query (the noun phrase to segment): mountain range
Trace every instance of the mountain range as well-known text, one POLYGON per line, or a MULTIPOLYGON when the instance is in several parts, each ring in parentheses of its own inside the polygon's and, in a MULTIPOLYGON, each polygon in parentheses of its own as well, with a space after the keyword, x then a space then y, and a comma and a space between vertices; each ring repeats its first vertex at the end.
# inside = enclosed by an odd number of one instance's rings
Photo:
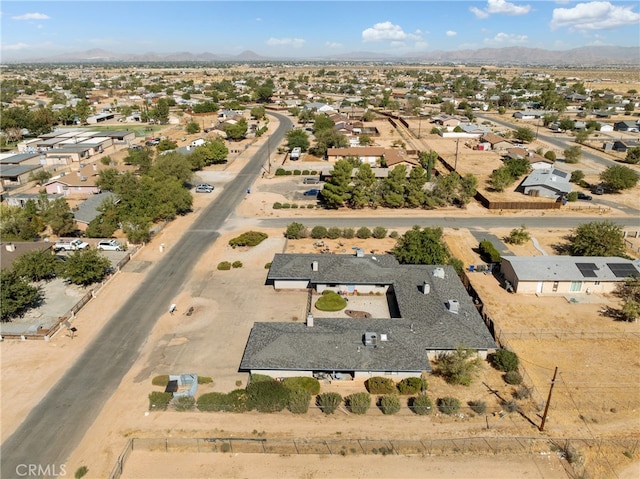
POLYGON ((49 57, 27 59, 6 63, 95 63, 118 62, 126 63, 151 62, 299 62, 307 61, 328 62, 334 61, 347 62, 436 63, 460 63, 506 65, 599 66, 607 65, 626 66, 640 65, 640 47, 590 46, 566 50, 549 50, 523 47, 489 48, 470 50, 417 52, 396 56, 372 52, 353 52, 339 55, 303 58, 262 56, 252 51, 245 51, 237 55, 217 54, 207 52, 196 54, 189 52, 129 54, 113 52, 100 49, 66 53, 49 57))

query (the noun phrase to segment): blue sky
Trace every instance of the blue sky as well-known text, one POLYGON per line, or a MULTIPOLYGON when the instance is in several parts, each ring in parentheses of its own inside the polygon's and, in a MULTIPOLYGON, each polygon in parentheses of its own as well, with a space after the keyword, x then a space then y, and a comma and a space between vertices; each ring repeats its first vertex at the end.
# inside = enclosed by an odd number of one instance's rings
POLYGON ((245 50, 269 57, 311 57, 362 51, 399 55, 409 52, 515 46, 561 50, 590 45, 640 46, 640 7, 638 1, 517 1, 495 0, 473 1, 241 1, 81 1, 5 1, 1 2, 1 60, 11 60, 47 57, 55 54, 99 48, 120 53, 165 53, 188 51, 192 53, 237 54, 245 50))

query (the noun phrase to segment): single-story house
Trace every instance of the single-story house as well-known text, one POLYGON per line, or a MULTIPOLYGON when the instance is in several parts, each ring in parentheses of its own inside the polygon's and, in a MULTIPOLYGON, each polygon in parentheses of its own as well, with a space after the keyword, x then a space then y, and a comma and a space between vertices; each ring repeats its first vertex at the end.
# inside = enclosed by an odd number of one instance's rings
POLYGON ((545 294, 556 294, 560 295, 573 294, 608 293, 612 292, 620 282, 624 281, 628 278, 640 276, 640 271, 633 261, 617 257, 548 256, 525 257, 521 256, 502 256, 501 272, 506 280, 510 282, 517 293, 545 294))
POLYGON ((279 290, 314 290, 317 294, 329 290, 345 295, 369 295, 387 303, 389 317, 368 318, 334 317, 314 318, 311 310, 305 324, 288 322, 259 322, 254 324, 248 339, 239 370, 270 375, 275 377, 331 375, 335 377, 360 378, 381 375, 392 375, 399 378, 419 375, 431 371, 429 359, 442 352, 449 352, 461 345, 475 349, 482 358, 496 348, 496 344, 476 307, 453 268, 449 266, 419 265, 400 265, 393 255, 364 255, 360 249, 355 255, 289 254, 276 254, 267 275, 267 283, 279 290))
POLYGON ((27 153, 12 154, 1 158, 0 160, 0 164, 3 168, 8 165, 41 165, 41 154, 35 152, 27 153))
POLYGON ((523 189, 523 194, 534 196, 539 196, 557 199, 558 198, 566 195, 572 191, 572 186, 570 182, 570 174, 566 172, 553 168, 533 170, 524 180, 519 187, 523 189))
POLYGON ((97 114, 89 116, 86 120, 87 124, 94 124, 101 123, 106 121, 113 120, 115 117, 115 113, 108 112, 104 112, 104 113, 97 114))
POLYGON ((3 165, 0 168, 0 180, 4 187, 19 186, 28 182, 31 175, 42 169, 41 165, 22 164, 18 165, 3 165))
POLYGON ((51 166, 58 165, 71 165, 74 163, 78 163, 89 158, 93 152, 93 148, 88 146, 74 145, 76 146, 71 146, 50 150, 45 153, 46 161, 47 165, 51 166))
POLYGON ((613 127, 614 131, 639 132, 639 126, 637 122, 632 120, 625 120, 623 121, 619 121, 614 123, 613 127))
POLYGON ((529 161, 530 165, 533 170, 542 169, 547 169, 551 168, 554 162, 540 155, 534 151, 530 151, 524 148, 519 147, 507 148, 505 157, 516 159, 526 159, 529 161))
POLYGON ((2 248, 2 254, 0 254, 0 269, 6 269, 10 268, 18 257, 26 253, 34 251, 46 251, 52 249, 53 243, 44 241, 39 241, 37 242, 3 242, 0 244, 0 248, 2 248))
POLYGON ((401 163, 405 163, 409 166, 413 166, 416 162, 409 159, 404 151, 397 150, 392 148, 376 147, 350 147, 346 148, 329 148, 327 151, 327 160, 333 162, 350 157, 356 157, 360 162, 369 164, 375 166, 383 162, 389 167, 391 167, 401 163))
POLYGON ((120 202, 116 195, 111 192, 105 191, 89 196, 86 200, 79 204, 77 208, 73 213, 74 219, 81 231, 85 231, 90 222, 102 213, 97 209, 106 201, 114 203, 120 202))
POLYGON ((484 151, 493 150, 504 150, 513 146, 514 145, 503 137, 492 133, 487 133, 480 138, 479 143, 481 145, 486 145, 482 148, 484 151))
MULTIPOLYGON (((21 194, 10 195, 5 198, 6 204, 10 206, 15 206, 19 207, 24 208, 29 200, 31 200, 37 203, 41 197, 41 193, 19 193, 21 194)), ((45 198, 49 201, 53 201, 62 196, 60 195, 51 195, 47 194, 45 198)))

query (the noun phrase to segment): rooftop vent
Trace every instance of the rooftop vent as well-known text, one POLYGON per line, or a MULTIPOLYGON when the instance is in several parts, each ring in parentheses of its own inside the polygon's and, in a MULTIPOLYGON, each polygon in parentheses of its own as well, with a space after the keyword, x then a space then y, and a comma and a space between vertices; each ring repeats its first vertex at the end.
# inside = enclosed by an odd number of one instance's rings
POLYGON ((380 341, 384 342, 388 340, 388 337, 386 333, 381 333, 380 336, 380 341))
POLYGON ((313 327, 314 325, 314 318, 312 313, 310 312, 308 313, 307 314, 306 321, 307 327, 313 327))
POLYGON ((364 257, 364 250, 359 248, 359 249, 356 250, 356 256, 362 258, 360 257, 364 257))
POLYGON ((319 268, 319 266, 318 261, 313 261, 312 264, 312 271, 317 272, 319 268))
POLYGON ((378 336, 377 333, 373 332, 366 332, 364 335, 364 345, 367 347, 377 347, 378 340, 378 336))
POLYGON ((425 295, 429 294, 430 292, 430 284, 426 281, 424 281, 422 290, 425 295))
POLYGON ((435 268, 433 272, 433 276, 435 277, 444 279, 445 277, 445 273, 444 268, 438 267, 439 268, 435 268))
POLYGON ((450 312, 454 314, 458 314, 459 310, 459 304, 458 300, 452 299, 451 299, 447 301, 447 307, 450 312))

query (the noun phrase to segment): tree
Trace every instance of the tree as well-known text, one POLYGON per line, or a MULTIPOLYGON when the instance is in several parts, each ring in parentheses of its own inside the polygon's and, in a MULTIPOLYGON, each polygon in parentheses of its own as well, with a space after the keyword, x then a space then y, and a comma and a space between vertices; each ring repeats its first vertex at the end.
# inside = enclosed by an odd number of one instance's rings
POLYGON ((422 167, 426 173, 426 180, 427 182, 431 181, 432 176, 434 167, 438 157, 437 151, 431 150, 429 151, 424 151, 420 152, 419 156, 419 160, 422 167))
POLYGON ((189 157, 193 170, 199 170, 206 166, 213 164, 219 164, 226 163, 229 151, 225 144, 223 139, 218 137, 208 141, 203 145, 196 147, 195 149, 189 157))
POLYGON ((383 396, 380 400, 380 408, 384 415, 391 415, 395 414, 400 411, 401 407, 400 400, 399 396, 395 394, 390 394, 392 395, 387 395, 383 396))
POLYGON ((535 140, 535 133, 531 129, 527 127, 518 127, 513 133, 513 138, 525 143, 529 143, 535 140))
POLYGON ((313 154, 320 157, 324 157, 329 148, 340 148, 348 146, 348 141, 345 135, 331 128, 329 129, 315 130, 316 144, 311 150, 313 154))
POLYGON ((372 138, 368 135, 364 134, 361 134, 358 138, 359 144, 363 146, 367 146, 369 145, 373 142, 372 138))
POLYGON ((581 170, 575 170, 571 173, 570 182, 575 183, 580 183, 583 179, 584 181, 585 176, 584 172, 581 170))
POLYGON ((255 90, 255 96, 257 101, 261 103, 266 103, 270 102, 274 89, 273 81, 269 79, 269 80, 255 90))
POLYGON ((544 155, 545 158, 553 162, 557 161, 556 160, 556 153, 552 150, 548 150, 544 155))
POLYGON ((34 250, 20 255, 13 264, 13 270, 21 277, 33 282, 50 279, 56 276, 61 263, 49 250, 34 250))
POLYGON ((78 101, 75 107, 75 114, 77 117, 80 124, 82 125, 86 124, 87 120, 91 113, 91 107, 86 99, 81 99, 83 100, 78 101))
POLYGON ((287 147, 291 150, 296 147, 300 148, 302 152, 306 152, 310 146, 308 134, 304 130, 300 129, 291 129, 286 133, 287 143, 287 147))
POLYGON ((336 209, 344 205, 344 203, 350 199, 350 189, 349 185, 351 181, 351 174, 353 167, 352 163, 347 160, 338 160, 334 165, 330 178, 325 184, 319 195, 322 202, 329 208, 336 209))
POLYGON ((42 299, 42 294, 38 287, 33 286, 12 269, 2 269, 0 273, 0 321, 7 322, 13 318, 22 315, 29 309, 37 305, 42 299))
POLYGON ((314 133, 316 136, 323 131, 328 130, 333 130, 335 124, 333 120, 327 116, 323 114, 318 114, 313 117, 314 121, 314 133))
POLYGON ((424 187, 427 181, 425 169, 417 166, 410 171, 408 180, 405 186, 405 199, 407 206, 414 207, 421 207, 425 201, 425 194, 424 187))
POLYGON ((493 367, 500 371, 506 372, 513 371, 517 371, 519 364, 519 359, 517 355, 513 352, 509 350, 505 349, 499 349, 494 353, 490 355, 488 359, 491 363, 493 367))
POLYGON ((200 132, 201 130, 200 126, 197 122, 193 121, 190 121, 186 126, 186 132, 189 134, 195 134, 200 132))
POLYGON ((640 177, 636 172, 627 166, 619 165, 613 165, 608 167, 605 171, 600 174, 600 179, 604 184, 607 187, 616 192, 634 187, 637 183, 640 177))
POLYGON ((53 234, 59 236, 69 235, 75 232, 77 228, 74 223, 73 214, 64 198, 57 198, 56 200, 45 202, 43 213, 43 220, 51 229, 53 234))
POLYGON ((623 233, 621 227, 608 220, 601 222, 591 222, 580 225, 572 234, 570 242, 570 251, 573 256, 625 256, 625 249, 623 237, 623 233))
POLYGON ((442 228, 436 227, 427 227, 421 230, 419 226, 416 225, 402 236, 398 240, 391 252, 401 264, 425 264, 438 265, 447 264, 450 259, 450 254, 445 244, 442 239, 442 228))
POLYGON ((130 149, 127 156, 123 160, 125 164, 130 164, 138 167, 138 173, 142 174, 146 174, 150 169, 152 165, 153 161, 153 152, 148 148, 143 148, 139 150, 130 149))
POLYGON ((235 123, 225 123, 223 126, 223 130, 226 134, 229 139, 237 141, 244 139, 248 130, 248 124, 246 118, 241 118, 235 123))
MULTIPOLYGON (((17 206, 11 206, 1 203, 0 206, 0 236, 3 241, 12 240, 19 240, 28 241, 33 240, 44 227, 42 220, 34 209, 32 217, 26 207, 24 209, 17 206)), ((35 203, 31 199, 27 204, 35 208, 35 203)))
POLYGON ((353 182, 353 186, 350 193, 349 204, 352 208, 362 208, 368 205, 375 204, 376 199, 375 198, 374 186, 376 183, 376 178, 371 167, 368 163, 364 163, 359 166, 353 182))
POLYGON ((162 155, 157 158, 149 172, 150 176, 157 179, 171 178, 175 178, 181 181, 184 186, 188 185, 193 175, 192 169, 192 164, 189 158, 177 152, 174 152, 162 155))
POLYGON ((623 283, 619 283, 616 290, 616 294, 621 298, 623 303, 620 311, 625 320, 630 321, 635 321, 640 315, 640 278, 629 278, 623 283))
POLYGON ((575 125, 575 122, 569 118, 565 117, 560 120, 559 125, 558 125, 560 130, 565 131, 573 130, 575 125))
POLYGON ((498 192, 504 191, 507 187, 513 183, 514 179, 511 174, 508 168, 504 166, 493 171, 490 176, 490 184, 493 189, 498 192))
POLYGON ((158 123, 163 124, 168 123, 169 119, 169 104, 167 98, 160 98, 157 103, 155 108, 153 112, 153 117, 158 123))
POLYGON ((477 355, 475 350, 461 346, 458 346, 454 352, 444 352, 439 355, 437 359, 437 373, 445 379, 450 384, 469 386, 482 365, 482 361, 477 355))
POLYGON ((69 255, 62 269, 62 274, 64 278, 75 284, 81 285, 85 286, 102 280, 106 274, 110 265, 110 261, 101 255, 98 249, 91 248, 76 251, 69 255))
POLYGON ((584 144, 588 141, 590 132, 589 131, 585 129, 581 129, 575 133, 575 139, 576 143, 580 144, 584 144))
POLYGON ((526 158, 508 158, 504 160, 504 164, 513 178, 516 179, 524 175, 529 173, 531 170, 531 166, 529 162, 526 158))
POLYGON ((573 164, 579 162, 582 154, 582 149, 578 146, 574 145, 563 151, 565 158, 565 162, 573 164))
POLYGON ((305 231, 306 229, 304 225, 300 223, 295 222, 289 224, 286 229, 285 236, 288 239, 299 239, 305 236, 305 231))
POLYGON ((387 177, 383 180, 381 188, 381 200, 384 206, 395 208, 403 207, 405 202, 405 192, 407 185, 407 171, 405 165, 399 164, 389 171, 387 177))
POLYGON ((56 121, 56 116, 51 109, 41 106, 31 112, 28 127, 30 133, 37 136, 51 132, 56 121))
POLYGON ((250 113, 252 117, 258 120, 260 120, 264 118, 266 114, 266 110, 265 110, 264 106, 259 105, 252 108, 251 107, 250 113))
POLYGON ((177 143, 168 139, 163 139, 157 144, 156 148, 158 152, 173 150, 177 148, 177 143))
POLYGON ((468 173, 460 179, 459 200, 462 205, 468 204, 477 192, 478 181, 476 176, 471 173, 468 173))
POLYGON ((640 147, 632 147, 627 150, 627 152, 624 162, 632 164, 636 164, 640 163, 640 147))

